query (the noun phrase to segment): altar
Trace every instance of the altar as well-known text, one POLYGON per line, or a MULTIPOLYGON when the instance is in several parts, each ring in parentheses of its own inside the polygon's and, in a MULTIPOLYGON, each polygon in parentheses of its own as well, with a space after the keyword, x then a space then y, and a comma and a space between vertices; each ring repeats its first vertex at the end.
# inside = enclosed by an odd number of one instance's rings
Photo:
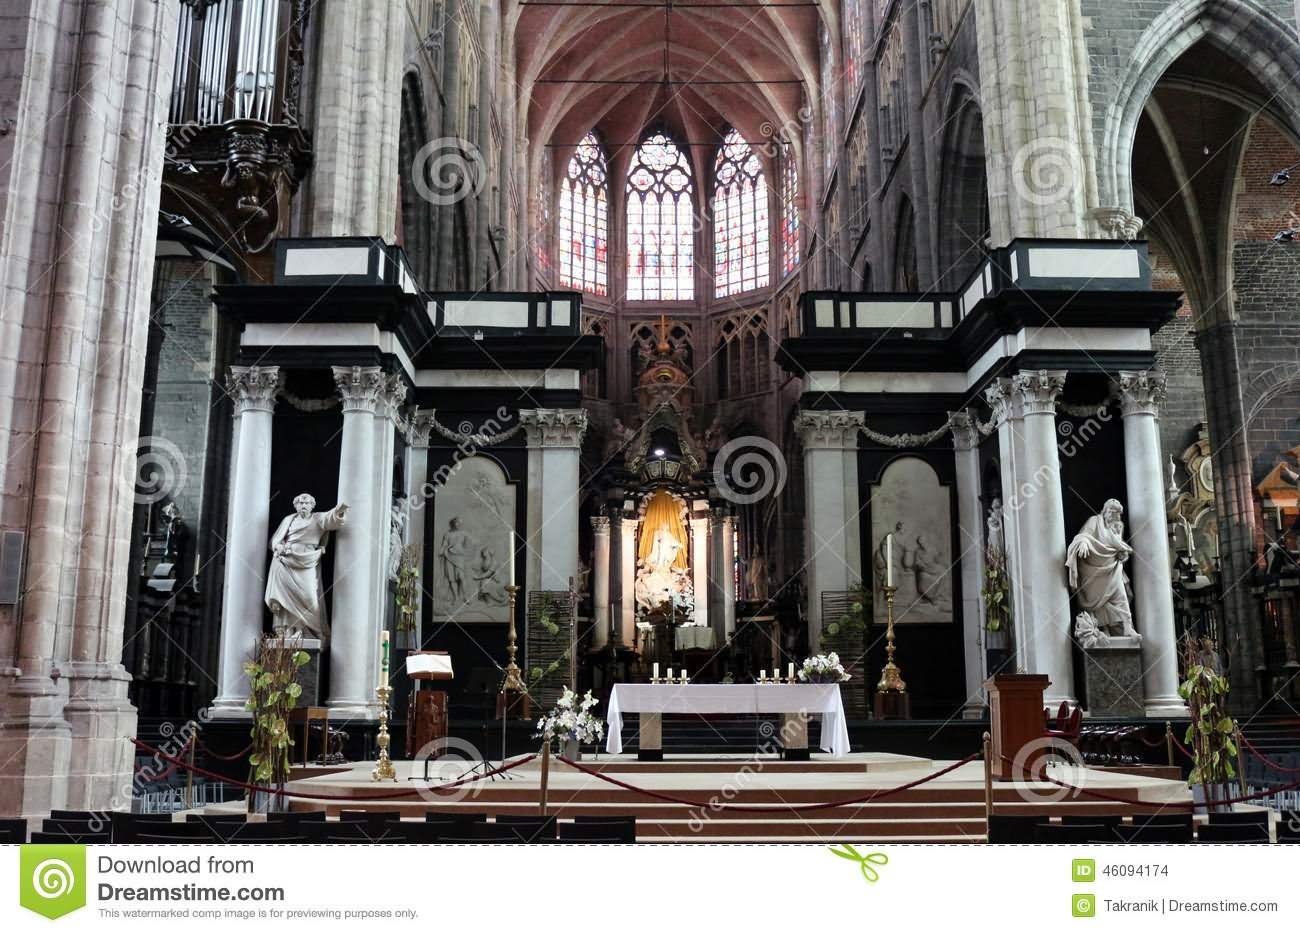
POLYGON ((620 684, 614 685, 607 711, 607 752, 617 754, 622 752, 621 732, 624 714, 635 712, 642 716, 640 748, 660 748, 660 717, 664 714, 780 714, 784 717, 822 717, 821 748, 835 758, 849 754, 850 744, 839 684, 678 684, 620 684))

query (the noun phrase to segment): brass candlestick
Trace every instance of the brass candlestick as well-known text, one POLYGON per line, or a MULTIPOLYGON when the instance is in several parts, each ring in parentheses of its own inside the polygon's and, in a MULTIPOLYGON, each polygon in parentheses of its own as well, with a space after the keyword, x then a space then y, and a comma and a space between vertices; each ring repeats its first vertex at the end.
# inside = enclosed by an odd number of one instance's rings
POLYGON ((377 741, 379 749, 379 756, 376 766, 372 772, 372 781, 396 780, 396 773, 389 756, 389 748, 391 740, 388 729, 389 710, 388 703, 392 691, 387 683, 379 685, 376 691, 380 706, 380 723, 377 741))
POLYGON ((507 651, 508 660, 504 669, 505 675, 502 687, 502 692, 515 692, 522 693, 526 690, 521 677, 521 672, 516 662, 517 644, 517 633, 515 619, 517 594, 520 589, 518 585, 512 584, 506 587, 509 598, 509 621, 507 651))
POLYGON ((882 670, 881 678, 877 686, 877 692, 903 693, 907 690, 899 668, 894 661, 895 653, 894 612, 894 597, 897 587, 889 585, 882 586, 886 596, 887 612, 886 649, 887 660, 882 670))

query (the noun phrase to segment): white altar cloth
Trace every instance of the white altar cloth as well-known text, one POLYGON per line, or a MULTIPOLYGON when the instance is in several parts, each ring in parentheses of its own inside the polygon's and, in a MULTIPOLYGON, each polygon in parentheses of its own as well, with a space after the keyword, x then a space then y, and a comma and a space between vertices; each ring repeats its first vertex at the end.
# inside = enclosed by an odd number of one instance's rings
POLYGON ((821 748, 836 758, 849 754, 850 744, 839 685, 834 684, 616 684, 613 688, 607 713, 607 751, 615 755, 622 751, 621 733, 623 714, 628 713, 681 713, 690 714, 725 713, 729 714, 804 713, 822 716, 821 748))

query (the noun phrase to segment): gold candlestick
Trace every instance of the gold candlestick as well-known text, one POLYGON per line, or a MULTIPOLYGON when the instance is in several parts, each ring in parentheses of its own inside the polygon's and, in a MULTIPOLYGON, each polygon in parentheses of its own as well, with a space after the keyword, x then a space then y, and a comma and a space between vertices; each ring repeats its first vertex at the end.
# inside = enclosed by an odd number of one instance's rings
POLYGON ((886 651, 888 659, 882 670, 881 678, 877 686, 878 692, 902 693, 906 691, 906 686, 899 669, 894 660, 895 654, 894 611, 894 597, 897 587, 892 585, 885 585, 883 589, 886 595, 887 609, 886 651))
POLYGON ((391 740, 388 729, 388 720, 389 716, 388 703, 392 689, 385 683, 378 686, 376 691, 380 706, 380 723, 377 742, 379 749, 379 757, 376 766, 372 772, 372 781, 396 780, 396 773, 389 756, 389 748, 391 740))
POLYGON ((509 597, 509 621, 507 650, 508 660, 504 669, 505 675, 502 687, 502 692, 515 692, 522 693, 526 690, 521 677, 521 672, 516 662, 517 644, 517 633, 515 621, 516 603, 519 586, 512 584, 505 587, 509 597))

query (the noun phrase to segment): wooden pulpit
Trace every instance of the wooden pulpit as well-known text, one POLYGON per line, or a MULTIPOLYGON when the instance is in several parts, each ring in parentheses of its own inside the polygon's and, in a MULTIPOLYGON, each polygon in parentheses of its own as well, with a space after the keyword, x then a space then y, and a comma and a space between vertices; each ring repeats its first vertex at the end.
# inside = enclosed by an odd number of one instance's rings
POLYGON ((425 687, 431 683, 452 680, 454 675, 450 657, 446 651, 411 651, 406 660, 406 670, 413 684, 410 700, 406 741, 406 757, 412 760, 423 748, 448 735, 448 693, 444 691, 425 687))
POLYGON ((1037 759, 1042 756, 1044 749, 1038 748, 1018 763, 1017 758, 1029 743, 1044 738, 1043 695, 1051 680, 1045 675, 1035 674, 997 674, 986 681, 984 685, 990 695, 991 771, 994 778, 1004 781, 1026 779, 1035 768, 1037 759))

